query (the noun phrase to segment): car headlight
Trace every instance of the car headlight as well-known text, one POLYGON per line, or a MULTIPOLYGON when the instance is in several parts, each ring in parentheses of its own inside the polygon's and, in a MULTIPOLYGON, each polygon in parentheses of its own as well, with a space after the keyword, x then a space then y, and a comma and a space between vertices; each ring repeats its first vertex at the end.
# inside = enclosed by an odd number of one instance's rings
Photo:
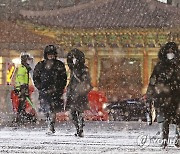
POLYGON ((108 105, 107 103, 104 103, 102 106, 103 109, 106 110, 108 105))
POLYGON ((111 113, 115 113, 115 110, 113 109, 110 110, 111 113))

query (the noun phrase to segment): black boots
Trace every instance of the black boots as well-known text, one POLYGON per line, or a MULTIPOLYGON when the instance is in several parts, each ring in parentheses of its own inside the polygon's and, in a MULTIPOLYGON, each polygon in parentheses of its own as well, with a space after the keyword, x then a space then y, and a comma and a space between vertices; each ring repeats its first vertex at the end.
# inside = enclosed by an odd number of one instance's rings
POLYGON ((83 129, 84 125, 84 122, 83 113, 77 111, 73 111, 72 113, 71 111, 72 120, 76 128, 77 133, 76 131, 75 136, 82 137, 84 137, 83 129))
POLYGON ((180 124, 176 125, 176 131, 175 134, 176 132, 175 142, 175 146, 179 148, 180 146, 180 124))
POLYGON ((46 134, 49 135, 56 133, 55 132, 55 128, 54 127, 55 123, 54 122, 50 122, 48 126, 48 130, 46 134))
POLYGON ((56 133, 55 132, 55 127, 54 129, 55 124, 56 114, 54 113, 49 113, 47 114, 46 114, 48 126, 48 130, 46 134, 49 135, 56 133))
MULTIPOLYGON (((163 121, 165 122, 161 123, 160 127, 162 135, 161 137, 162 141, 161 147, 164 149, 166 148, 169 142, 168 140, 169 130, 169 122, 167 121, 163 121)), ((176 147, 180 147, 180 126, 178 125, 176 125, 176 132, 175 133, 176 135, 173 141, 175 142, 173 142, 176 147)))
POLYGON ((82 137, 84 137, 83 129, 79 130, 81 129, 77 128, 76 127, 77 133, 75 133, 75 136, 82 137))
POLYGON ((20 113, 17 113, 17 114, 15 118, 15 119, 11 122, 17 126, 20 126, 24 125, 27 121, 26 120, 26 116, 24 112, 20 113))
POLYGON ((178 136, 176 136, 175 141, 175 146, 179 148, 180 146, 180 137, 178 136))
POLYGON ((162 135, 161 136, 162 142, 161 147, 164 149, 167 147, 168 143, 169 127, 169 122, 167 121, 165 121, 160 124, 160 128, 162 135))
POLYGON ((166 143, 168 142, 167 139, 163 139, 162 142, 161 146, 163 150, 164 149, 166 148, 168 144, 166 143))

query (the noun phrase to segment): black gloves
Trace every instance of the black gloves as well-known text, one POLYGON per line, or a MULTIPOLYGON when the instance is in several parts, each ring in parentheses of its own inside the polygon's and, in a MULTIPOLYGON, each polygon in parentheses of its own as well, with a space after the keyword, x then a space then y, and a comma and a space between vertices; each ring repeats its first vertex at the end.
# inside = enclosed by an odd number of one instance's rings
POLYGON ((23 94, 27 96, 29 96, 29 88, 28 84, 24 84, 20 86, 20 92, 23 94))
POLYGON ((14 93, 17 95, 19 95, 20 90, 18 89, 14 89, 14 93))

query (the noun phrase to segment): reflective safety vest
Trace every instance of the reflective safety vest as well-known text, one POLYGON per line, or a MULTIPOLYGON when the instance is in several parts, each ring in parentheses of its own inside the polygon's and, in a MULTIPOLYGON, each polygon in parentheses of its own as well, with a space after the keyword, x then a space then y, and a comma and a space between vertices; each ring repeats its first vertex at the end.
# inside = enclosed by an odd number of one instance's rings
POLYGON ((20 89, 20 86, 24 84, 29 84, 29 73, 27 69, 24 65, 21 64, 17 69, 16 75, 15 84, 16 89, 20 89))

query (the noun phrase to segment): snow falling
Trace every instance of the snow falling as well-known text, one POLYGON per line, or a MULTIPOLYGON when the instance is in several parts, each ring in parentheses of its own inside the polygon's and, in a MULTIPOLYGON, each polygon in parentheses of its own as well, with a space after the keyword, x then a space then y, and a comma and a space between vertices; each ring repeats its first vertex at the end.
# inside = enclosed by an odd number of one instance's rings
POLYGON ((171 128, 170 137, 172 137, 169 145, 166 150, 162 150, 160 146, 161 142, 160 136, 158 133, 158 125, 149 126, 145 123, 137 122, 124 122, 112 121, 114 122, 86 121, 85 124, 85 134, 84 138, 79 138, 74 136, 75 129, 72 123, 68 122, 63 122, 57 123, 56 128, 56 133, 51 136, 46 135, 46 126, 41 124, 34 126, 18 127, 20 128, 12 127, 0 127, 0 153, 9 153, 13 154, 17 153, 24 154, 32 153, 37 154, 47 154, 51 153, 55 154, 64 153, 72 154, 76 153, 81 154, 97 154, 101 153, 106 154, 120 154, 118 153, 127 154, 131 154, 136 153, 141 154, 145 153, 150 154, 161 154, 159 153, 175 154, 179 152, 178 148, 174 147, 173 142, 174 131, 174 127, 172 125, 171 128), (144 138, 147 138, 147 142, 144 143, 144 138))
MULTIPOLYGON (((178 0, 172 0, 172 6, 166 4, 168 0, 50 0, 0 0, 0 30, 1 34, 0 43, 0 128, 0 153, 5 154, 67 154, 140 154, 175 154, 179 153, 179 148, 175 147, 175 126, 171 123, 167 149, 163 149, 160 129, 156 118, 150 127, 147 123, 147 107, 145 95, 148 81, 154 84, 161 77, 148 79, 158 61, 158 51, 168 40, 179 41, 179 36, 180 14, 178 8, 180 6, 178 0), (46 44, 57 44, 58 58, 65 63, 69 82, 70 78, 70 70, 67 68, 66 55, 70 48, 81 48, 86 55, 86 63, 91 71, 92 83, 96 86, 94 91, 99 90, 98 104, 94 105, 91 100, 91 110, 84 111, 85 116, 84 137, 81 138, 74 135, 76 131, 74 126, 70 120, 69 112, 64 112, 58 113, 57 122, 55 126, 56 133, 52 135, 47 135, 47 124, 44 116, 39 109, 38 90, 36 88, 31 97, 33 103, 35 101, 35 108, 38 119, 37 123, 28 123, 21 126, 17 126, 12 123, 15 116, 12 105, 11 94, 14 84, 5 81, 7 76, 4 73, 12 63, 16 67, 16 62, 20 63, 19 54, 23 51, 30 52, 35 60, 32 67, 43 57, 43 50, 46 44), (116 105, 110 107, 113 103, 116 105)), ((164 93, 166 94, 172 92, 170 86, 161 83, 154 86, 157 94, 164 93)), ((162 79, 166 78, 169 79, 173 76, 173 69, 165 73, 160 74, 162 79)), ((51 61, 45 66, 49 70, 54 65, 51 61)), ((170 96, 166 99, 166 103, 172 102, 170 96)), ((83 94, 84 87, 79 87, 83 94)), ((66 99, 66 92, 62 97, 66 99)), ((180 104, 177 110, 180 113, 180 104)), ((31 71, 31 79, 33 71, 31 71)))

